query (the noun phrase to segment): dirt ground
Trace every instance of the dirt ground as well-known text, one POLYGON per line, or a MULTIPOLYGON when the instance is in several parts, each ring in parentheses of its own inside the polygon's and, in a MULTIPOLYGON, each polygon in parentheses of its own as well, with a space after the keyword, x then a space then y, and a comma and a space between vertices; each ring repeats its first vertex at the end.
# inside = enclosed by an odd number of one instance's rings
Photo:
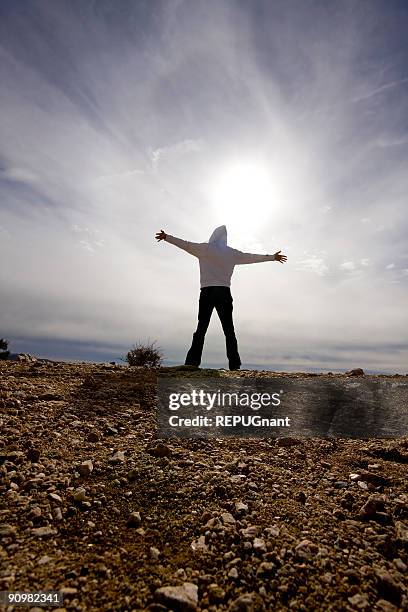
MULTIPOLYGON (((0 591, 58 590, 64 593, 63 610, 93 611, 170 610, 231 611, 294 610, 394 612, 408 609, 407 573, 408 557, 408 437, 390 440, 310 439, 261 439, 155 440, 156 372, 104 364, 37 363, 0 362, 0 591)), ((223 376, 274 376, 269 372, 211 372, 223 376)))

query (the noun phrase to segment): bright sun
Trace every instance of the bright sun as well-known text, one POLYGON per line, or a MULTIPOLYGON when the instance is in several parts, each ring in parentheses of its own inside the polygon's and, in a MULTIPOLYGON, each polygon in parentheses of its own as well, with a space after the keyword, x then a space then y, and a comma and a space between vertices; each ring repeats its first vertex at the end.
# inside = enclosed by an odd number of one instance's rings
POLYGON ((226 224, 230 223, 238 229, 255 229, 265 223, 273 205, 273 186, 270 173, 265 165, 257 162, 235 162, 224 168, 214 180, 211 191, 211 198, 217 219, 225 219, 226 224))

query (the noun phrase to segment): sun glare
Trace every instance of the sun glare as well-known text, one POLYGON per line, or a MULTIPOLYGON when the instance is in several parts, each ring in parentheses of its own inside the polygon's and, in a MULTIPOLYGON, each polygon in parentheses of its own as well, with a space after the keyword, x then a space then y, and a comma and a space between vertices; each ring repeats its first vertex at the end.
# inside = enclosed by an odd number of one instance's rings
POLYGON ((215 177, 212 187, 211 198, 217 218, 224 219, 226 223, 231 224, 240 229, 247 228, 253 229, 263 225, 267 220, 273 206, 273 184, 271 176, 266 166, 256 162, 237 162, 226 167, 215 177))

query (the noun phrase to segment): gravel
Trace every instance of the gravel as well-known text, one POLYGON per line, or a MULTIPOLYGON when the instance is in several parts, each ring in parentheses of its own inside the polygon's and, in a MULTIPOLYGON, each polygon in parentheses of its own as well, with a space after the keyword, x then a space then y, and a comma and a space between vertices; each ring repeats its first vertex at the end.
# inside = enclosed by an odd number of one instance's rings
MULTIPOLYGON (((407 482, 408 438, 389 440, 316 439, 268 439, 154 440, 156 372, 111 365, 28 362, 3 362, 0 371, 0 590, 64 590, 64 610, 89 611, 194 610, 212 612, 274 610, 398 612, 407 609, 408 525, 408 487, 407 482)), ((274 373, 241 371, 220 376, 272 377, 274 373)))

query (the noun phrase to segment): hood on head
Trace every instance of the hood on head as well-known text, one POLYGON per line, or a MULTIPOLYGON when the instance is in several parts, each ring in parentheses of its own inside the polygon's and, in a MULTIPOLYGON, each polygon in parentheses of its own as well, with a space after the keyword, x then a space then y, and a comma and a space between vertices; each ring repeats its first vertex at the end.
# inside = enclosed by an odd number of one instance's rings
POLYGON ((225 245, 227 244, 227 230, 225 225, 221 225, 214 230, 209 240, 209 244, 212 243, 217 243, 225 245))

